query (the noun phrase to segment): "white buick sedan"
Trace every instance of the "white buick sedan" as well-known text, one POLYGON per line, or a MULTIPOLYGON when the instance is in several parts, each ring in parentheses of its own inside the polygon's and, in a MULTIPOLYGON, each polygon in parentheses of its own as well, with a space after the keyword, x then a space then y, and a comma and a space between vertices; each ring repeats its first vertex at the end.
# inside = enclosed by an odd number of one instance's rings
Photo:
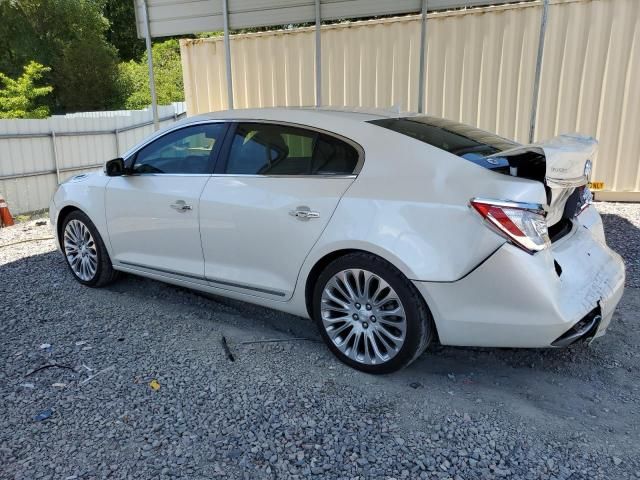
POLYGON ((158 132, 117 159, 107 162, 103 173, 76 176, 60 186, 51 203, 51 222, 70 270, 79 282, 90 287, 105 286, 121 271, 258 304, 315 320, 327 345, 339 359, 353 367, 371 373, 391 372, 410 364, 436 337, 445 345, 500 347, 560 347, 604 335, 623 290, 625 273, 622 259, 606 246, 601 218, 592 205, 588 183, 596 141, 587 137, 564 135, 542 144, 522 145, 476 128, 434 117, 301 108, 228 111, 188 118, 158 132))

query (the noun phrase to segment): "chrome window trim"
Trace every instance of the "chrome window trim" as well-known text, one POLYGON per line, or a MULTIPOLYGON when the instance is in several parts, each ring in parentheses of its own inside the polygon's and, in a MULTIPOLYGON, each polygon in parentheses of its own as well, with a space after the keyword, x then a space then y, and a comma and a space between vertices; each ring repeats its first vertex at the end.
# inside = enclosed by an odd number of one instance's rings
POLYGON ((316 175, 286 175, 250 174, 226 174, 222 173, 206 174, 198 174, 162 173, 133 173, 125 176, 129 177, 151 177, 155 176, 162 177, 204 177, 208 178, 213 177, 222 177, 265 178, 305 178, 309 179, 318 178, 347 179, 353 179, 357 177, 355 174, 345 175, 320 174, 316 175))
POLYGON ((324 174, 310 175, 297 175, 275 174, 271 175, 267 174, 236 174, 216 173, 209 176, 214 177, 222 177, 255 178, 295 178, 299 179, 302 178, 311 179, 318 178, 341 179, 353 179, 357 177, 357 174, 341 175, 324 174))
POLYGON ((211 176, 211 174, 195 174, 173 173, 132 173, 125 176, 130 177, 150 177, 154 176, 167 177, 205 177, 207 178, 211 176))
POLYGON ((355 178, 361 172, 365 159, 365 152, 363 147, 358 143, 351 139, 340 134, 323 129, 319 127, 291 122, 276 120, 253 118, 235 118, 233 119, 209 119, 196 121, 179 125, 166 131, 161 135, 153 137, 128 152, 122 157, 125 163, 133 156, 137 154, 140 150, 152 142, 180 129, 198 125, 216 123, 262 123, 286 126, 313 131, 327 135, 342 141, 355 148, 358 154, 358 161, 351 174, 337 175, 328 174, 308 175, 267 175, 245 174, 137 174, 140 175, 194 175, 217 176, 255 177, 294 178, 312 178, 316 177, 327 178, 355 178))

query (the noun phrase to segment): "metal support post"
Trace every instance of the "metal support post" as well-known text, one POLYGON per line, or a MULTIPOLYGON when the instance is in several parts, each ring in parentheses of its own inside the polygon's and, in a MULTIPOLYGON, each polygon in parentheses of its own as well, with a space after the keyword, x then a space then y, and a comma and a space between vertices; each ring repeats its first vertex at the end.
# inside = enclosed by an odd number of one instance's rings
POLYGON ((420 46, 419 72, 418 93, 418 113, 424 113, 425 109, 425 69, 426 57, 425 59, 426 51, 427 22, 428 0, 422 0, 421 17, 420 46))
POLYGON ((153 65, 152 48, 152 42, 150 29, 150 25, 146 0, 142 0, 142 7, 143 19, 145 26, 145 40, 148 59, 147 58, 151 101, 155 131, 159 128, 159 120, 157 100, 153 65))
POLYGON ((541 72, 545 39, 549 5, 549 0, 543 0, 543 10, 542 8, 540 31, 539 40, 536 63, 532 99, 529 133, 529 144, 534 141, 537 116, 537 110, 541 76, 541 72))
POLYGON ((232 70, 230 45, 229 28, 229 23, 228 0, 222 0, 224 23, 224 41, 226 61, 227 97, 228 95, 228 109, 234 109, 233 94, 232 70))
POLYGON ((316 107, 320 107, 322 104, 322 75, 321 42, 321 19, 320 0, 315 0, 315 73, 316 107))

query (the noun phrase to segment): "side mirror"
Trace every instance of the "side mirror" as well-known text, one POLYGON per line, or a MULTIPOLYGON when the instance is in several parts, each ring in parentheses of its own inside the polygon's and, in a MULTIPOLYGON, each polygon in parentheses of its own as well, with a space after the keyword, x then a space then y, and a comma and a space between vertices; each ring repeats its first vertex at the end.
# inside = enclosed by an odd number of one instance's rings
POLYGON ((126 172, 124 160, 121 158, 118 158, 107 161, 105 165, 105 174, 110 177, 121 176, 125 175, 126 172))

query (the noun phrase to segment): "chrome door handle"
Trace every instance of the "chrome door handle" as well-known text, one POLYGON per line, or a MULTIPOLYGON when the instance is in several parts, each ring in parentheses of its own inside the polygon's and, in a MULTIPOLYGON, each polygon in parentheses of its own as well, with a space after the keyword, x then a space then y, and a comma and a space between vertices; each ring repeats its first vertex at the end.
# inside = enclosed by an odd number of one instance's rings
POLYGON ((180 212, 184 212, 187 211, 192 210, 192 206, 188 204, 183 200, 177 200, 176 203, 170 205, 171 208, 180 212))
POLYGON ((295 209, 290 211, 289 214, 299 219, 304 220, 314 218, 320 218, 320 212, 310 210, 309 207, 304 206, 300 206, 295 209))

